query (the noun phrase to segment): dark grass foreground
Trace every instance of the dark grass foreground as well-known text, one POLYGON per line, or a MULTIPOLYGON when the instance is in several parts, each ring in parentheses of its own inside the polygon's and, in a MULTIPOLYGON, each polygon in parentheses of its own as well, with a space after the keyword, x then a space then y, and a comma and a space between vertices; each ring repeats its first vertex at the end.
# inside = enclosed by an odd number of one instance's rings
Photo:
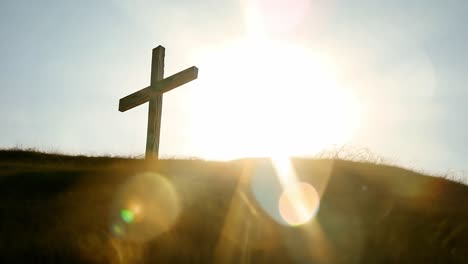
POLYGON ((150 163, 142 160, 115 158, 92 158, 80 156, 67 156, 19 151, 0 151, 0 263, 291 263, 468 263, 468 188, 461 184, 394 167, 338 160, 312 160, 294 159, 293 164, 299 178, 314 185, 326 186, 316 218, 304 226, 294 227, 280 224, 271 217, 258 201, 252 190, 253 178, 260 172, 272 172, 270 177, 275 177, 267 159, 243 160, 224 163, 192 160, 166 160, 150 163))

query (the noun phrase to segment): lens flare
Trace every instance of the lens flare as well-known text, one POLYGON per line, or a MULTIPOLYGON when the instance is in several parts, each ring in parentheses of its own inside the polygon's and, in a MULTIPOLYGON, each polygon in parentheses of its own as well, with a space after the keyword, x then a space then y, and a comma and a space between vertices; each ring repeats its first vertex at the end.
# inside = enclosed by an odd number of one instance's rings
POLYGON ((279 200, 279 210, 282 217, 287 223, 294 226, 303 224, 307 222, 315 216, 318 211, 320 203, 320 199, 318 194, 314 187, 307 183, 303 182, 299 182, 286 187, 279 200))
POLYGON ((282 192, 282 185, 276 172, 271 160, 261 160, 256 163, 254 169, 251 181, 251 185, 253 196, 256 202, 263 211, 269 216, 277 222, 282 224, 286 224, 279 213, 277 207, 277 202, 282 192))
POLYGON ((122 226, 121 226, 117 224, 115 224, 114 226, 113 224, 112 230, 115 235, 119 236, 123 234, 124 232, 122 226))
POLYGON ((320 174, 310 172, 308 175, 307 183, 300 180, 289 157, 275 156, 270 159, 257 162, 255 170, 251 180, 251 186, 254 197, 259 206, 272 218, 278 223, 285 225, 292 225, 294 226, 304 224, 314 217, 318 211, 320 203, 320 194, 324 192, 328 181, 329 173, 325 170, 320 174))
POLYGON ((137 175, 131 178, 127 183, 123 184, 115 200, 112 214, 115 220, 111 224, 111 230, 114 235, 122 239, 140 242, 145 242, 168 230, 175 222, 180 212, 180 205, 177 193, 171 182, 164 177, 158 174, 149 172, 137 175))
POLYGON ((123 220, 127 223, 129 223, 133 222, 133 221, 135 217, 134 213, 130 210, 126 209, 122 209, 124 210, 121 210, 120 214, 122 219, 123 220))

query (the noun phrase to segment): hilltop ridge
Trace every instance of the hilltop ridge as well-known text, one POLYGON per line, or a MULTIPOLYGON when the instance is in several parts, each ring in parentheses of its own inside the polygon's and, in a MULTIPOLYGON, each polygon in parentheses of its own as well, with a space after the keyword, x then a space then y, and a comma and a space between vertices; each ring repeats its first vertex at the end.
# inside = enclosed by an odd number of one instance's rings
POLYGON ((292 226, 280 222, 274 213, 280 193, 274 193, 278 177, 269 159, 244 159, 228 162, 216 162, 197 160, 162 160, 155 162, 128 158, 72 156, 36 152, 1 150, 0 156, 0 258, 2 262, 25 261, 33 262, 102 263, 151 263, 157 261, 164 263, 188 262, 193 263, 300 263, 304 262, 325 263, 467 263, 468 255, 464 249, 468 248, 468 206, 462 202, 468 197, 468 188, 463 184, 391 166, 331 159, 292 159, 291 163, 298 179, 315 187, 320 194, 320 206, 315 217, 304 226, 292 226))

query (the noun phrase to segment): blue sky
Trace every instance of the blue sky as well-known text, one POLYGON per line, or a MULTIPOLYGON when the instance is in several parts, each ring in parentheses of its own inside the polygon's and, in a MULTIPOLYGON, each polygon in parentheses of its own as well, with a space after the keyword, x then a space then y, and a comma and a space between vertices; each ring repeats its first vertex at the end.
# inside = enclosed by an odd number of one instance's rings
MULTIPOLYGON (((194 65, 200 67, 200 80, 210 78, 209 74, 203 75, 203 65, 198 65, 197 52, 201 50, 210 51, 248 33, 245 20, 245 7, 247 0, 199 1, 6 1, 0 2, 0 148, 22 146, 69 153, 128 155, 137 155, 144 152, 146 127, 146 105, 124 113, 117 112, 118 99, 149 84, 151 49, 160 44, 166 47, 166 76, 194 65)), ((464 136, 468 134, 468 126, 465 121, 465 106, 468 98, 466 69, 468 65, 468 31, 464 17, 468 9, 467 1, 311 1, 309 12, 298 22, 285 30, 270 29, 269 34, 276 38, 298 43, 308 49, 330 54, 337 66, 337 76, 350 87, 364 109, 362 123, 347 144, 369 150, 401 165, 433 172, 468 169, 468 144, 464 136)), ((191 135, 193 124, 192 110, 184 106, 196 106, 191 96, 198 88, 195 84, 172 91, 164 99, 161 151, 164 156, 198 156, 201 152, 189 146, 208 144, 191 135)), ((282 16, 276 26, 289 22, 282 16)), ((201 103, 208 106, 215 98, 201 103)))

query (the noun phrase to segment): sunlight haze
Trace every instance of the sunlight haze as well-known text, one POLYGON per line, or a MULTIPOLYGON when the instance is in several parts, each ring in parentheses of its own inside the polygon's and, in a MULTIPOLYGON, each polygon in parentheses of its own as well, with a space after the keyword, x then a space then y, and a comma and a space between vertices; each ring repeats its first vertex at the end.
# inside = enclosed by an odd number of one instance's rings
POLYGON ((0 148, 19 147, 76 154, 137 156, 144 153, 147 121, 147 103, 122 114, 117 109, 119 99, 149 85, 150 77, 151 50, 160 44, 166 48, 165 77, 194 65, 199 68, 198 79, 164 95, 160 152, 163 157, 194 157, 222 160, 251 156, 269 156, 282 155, 313 156, 327 148, 345 145, 359 150, 366 149, 387 161, 402 166, 435 173, 455 172, 463 175, 468 161, 468 146, 465 137, 468 132, 464 114, 467 100, 466 81, 468 32, 463 21, 468 7, 463 1, 397 1, 376 3, 372 1, 277 0, 181 1, 18 1, 3 1, 0 5, 0 83, 1 87, 0 106, 0 148))

